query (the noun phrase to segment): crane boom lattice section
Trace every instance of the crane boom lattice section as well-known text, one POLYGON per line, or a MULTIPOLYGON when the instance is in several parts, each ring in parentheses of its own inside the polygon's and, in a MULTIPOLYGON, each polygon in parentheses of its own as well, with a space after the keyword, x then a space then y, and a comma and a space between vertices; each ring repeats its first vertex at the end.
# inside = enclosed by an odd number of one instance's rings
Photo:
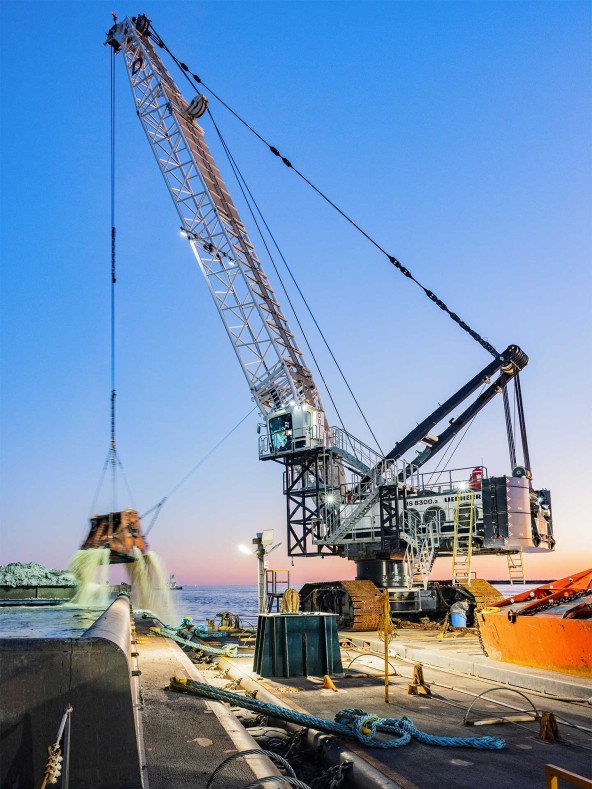
POLYGON ((183 97, 147 36, 139 34, 132 20, 127 18, 112 30, 110 43, 123 52, 137 111, 180 218, 253 394, 262 412, 266 414, 292 400, 322 407, 310 370, 305 365, 297 344, 206 143, 204 132, 192 116, 189 103, 183 97))

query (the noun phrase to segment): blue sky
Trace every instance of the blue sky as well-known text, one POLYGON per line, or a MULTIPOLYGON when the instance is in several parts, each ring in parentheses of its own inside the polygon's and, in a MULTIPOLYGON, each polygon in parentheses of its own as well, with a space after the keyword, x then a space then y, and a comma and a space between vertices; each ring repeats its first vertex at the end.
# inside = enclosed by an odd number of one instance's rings
MULTIPOLYGON (((460 315, 499 349, 516 341, 531 357, 522 379, 535 484, 552 490, 558 547, 555 555, 528 560, 532 575, 549 576, 579 570, 588 536, 585 519, 590 433, 590 5, 577 2, 220 2, 146 2, 143 8, 171 49, 460 315)), ((90 505, 108 447, 109 358, 109 51, 102 45, 114 10, 122 17, 139 9, 100 2, 2 2, 2 562, 32 560, 63 567, 84 536, 90 505)), ((250 395, 199 271, 179 234, 177 217, 134 111, 121 59, 117 64, 118 390, 119 449, 139 511, 154 505, 251 408, 250 395)), ((488 361, 488 356, 212 100, 213 111, 385 451, 488 361)), ((235 552, 235 544, 268 527, 283 539, 284 513, 280 468, 258 462, 254 414, 168 502, 152 535, 152 544, 184 583, 250 581, 254 570, 235 552)), ((454 458, 460 467, 484 464, 496 475, 509 471, 501 400, 480 414, 454 458)), ((348 428, 364 440, 369 436, 306 318, 304 322, 348 428)), ((354 567, 344 561, 297 561, 294 580, 352 575, 354 567)), ((485 574, 504 577, 504 561, 479 564, 485 574)), ((222 158, 219 163, 232 194, 238 191, 222 158)), ((220 154, 207 123, 203 124, 215 156, 220 154)), ((435 568, 446 576, 449 560, 440 559, 435 568)))

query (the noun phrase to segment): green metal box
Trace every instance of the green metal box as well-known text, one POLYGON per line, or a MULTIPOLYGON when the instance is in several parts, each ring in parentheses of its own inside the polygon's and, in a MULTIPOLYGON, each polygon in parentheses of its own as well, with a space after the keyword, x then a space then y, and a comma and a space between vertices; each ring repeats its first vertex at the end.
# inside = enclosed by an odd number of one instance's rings
POLYGON ((269 677, 322 676, 343 673, 339 643, 336 615, 321 613, 302 613, 286 614, 259 614, 254 663, 254 669, 260 676, 269 677))

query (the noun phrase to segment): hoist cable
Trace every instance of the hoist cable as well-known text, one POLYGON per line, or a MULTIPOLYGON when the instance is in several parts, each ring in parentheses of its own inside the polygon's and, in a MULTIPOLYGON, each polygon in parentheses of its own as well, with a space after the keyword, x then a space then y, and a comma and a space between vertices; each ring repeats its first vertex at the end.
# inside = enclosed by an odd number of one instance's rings
POLYGON ((125 486, 132 505, 133 509, 137 510, 133 494, 128 480, 123 464, 118 452, 116 454, 117 465, 124 481, 125 486))
POLYGON ((111 76, 111 145, 110 149, 111 181, 110 205, 111 211, 111 291, 110 318, 111 340, 110 344, 111 356, 111 388, 110 411, 110 441, 112 484, 112 500, 111 513, 117 509, 117 461, 116 438, 116 397, 115 374, 116 351, 115 344, 115 305, 116 263, 115 195, 115 77, 115 51, 112 49, 110 78, 111 76))
POLYGON ((89 514, 89 518, 95 514, 95 510, 97 503, 104 481, 107 470, 110 464, 111 454, 110 449, 103 465, 102 470, 100 474, 99 479, 92 502, 89 514))
POLYGON ((435 294, 421 283, 395 256, 391 254, 319 188, 294 166, 292 162, 282 155, 278 148, 272 145, 229 105, 218 95, 196 74, 192 72, 186 64, 178 60, 150 23, 151 36, 158 46, 165 49, 182 72, 193 88, 199 91, 198 85, 202 86, 265 145, 274 156, 280 159, 285 166, 292 170, 311 188, 357 230, 376 248, 386 256, 390 263, 406 277, 414 282, 425 294, 432 301, 477 342, 495 358, 500 355, 493 345, 474 330, 454 312, 435 294))
POLYGON ((469 430, 472 426, 478 414, 478 411, 470 421, 466 427, 464 431, 460 436, 453 450, 448 458, 444 457, 443 460, 446 460, 444 467, 443 466, 442 471, 445 471, 447 467, 456 453, 467 434, 469 430))
POLYGON ((162 497, 158 503, 149 509, 140 516, 141 520, 150 514, 155 513, 144 535, 146 537, 154 525, 163 505, 209 458, 246 420, 259 406, 253 406, 246 415, 208 451, 172 488, 166 495, 162 497))
POLYGON ((262 212, 217 125, 209 108, 208 113, 228 158, 244 198, 283 290, 304 338, 306 344, 344 430, 344 426, 331 394, 291 300, 265 238, 250 203, 249 199, 260 218, 306 308, 350 394, 378 448, 382 455, 384 453, 376 436, 370 425, 366 416, 329 344, 327 339, 318 322, 292 271, 262 212))
POLYGON ((117 476, 119 471, 123 478, 130 499, 133 504, 133 495, 121 460, 117 451, 116 434, 116 295, 115 290, 116 280, 116 238, 115 215, 115 199, 116 105, 115 52, 112 48, 110 62, 110 244, 111 248, 110 261, 110 380, 111 385, 110 400, 110 440, 108 453, 102 470, 92 503, 90 515, 93 515, 105 479, 107 468, 111 469, 111 501, 109 517, 109 523, 111 531, 114 525, 113 514, 117 509, 118 494, 117 487, 117 476))
POLYGON ((513 401, 513 433, 514 445, 516 445, 517 435, 517 406, 516 389, 515 384, 513 390, 514 394, 513 401))
POLYGON ((255 202, 243 176, 239 168, 210 111, 208 110, 210 117, 227 157, 254 223, 274 269, 279 280, 281 287, 304 339, 306 345, 335 411, 340 424, 343 430, 346 430, 343 420, 337 407, 331 392, 307 337, 306 333, 300 321, 290 297, 288 293, 257 219, 245 191, 246 189, 253 203, 255 202))
POLYGON ((514 379, 518 410, 518 419, 521 437, 522 448, 525 467, 529 470, 531 469, 529 451, 526 428, 524 411, 519 374, 517 372, 514 379))
POLYGON ((509 397, 507 387, 504 387, 503 392, 503 403, 506 426, 511 467, 512 471, 516 466, 516 454, 514 437, 510 406, 509 397))

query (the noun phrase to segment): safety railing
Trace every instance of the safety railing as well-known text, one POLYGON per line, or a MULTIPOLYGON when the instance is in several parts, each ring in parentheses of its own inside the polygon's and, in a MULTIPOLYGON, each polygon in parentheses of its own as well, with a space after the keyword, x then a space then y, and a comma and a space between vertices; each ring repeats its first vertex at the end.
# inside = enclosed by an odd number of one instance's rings
POLYGON ((349 453, 366 466, 371 469, 383 462, 383 456, 348 432, 340 428, 331 427, 331 447, 342 450, 349 453))
POLYGON ((552 764, 545 764, 546 789, 559 789, 559 779, 574 786, 580 787, 580 789, 592 789, 592 780, 552 764))
POLYGON ((274 447, 269 435, 265 424, 260 424, 258 428, 260 432, 259 439, 259 459, 267 459, 275 457, 289 455, 301 451, 316 447, 322 447, 328 444, 326 430, 315 425, 301 428, 294 428, 283 447, 274 447))
POLYGON ((333 427, 328 431, 316 425, 293 429, 284 447, 274 446, 268 432, 267 425, 263 423, 258 426, 259 434, 259 459, 266 459, 280 455, 284 455, 317 447, 340 450, 350 455, 370 470, 384 463, 384 459, 379 453, 351 434, 341 428, 333 427))

